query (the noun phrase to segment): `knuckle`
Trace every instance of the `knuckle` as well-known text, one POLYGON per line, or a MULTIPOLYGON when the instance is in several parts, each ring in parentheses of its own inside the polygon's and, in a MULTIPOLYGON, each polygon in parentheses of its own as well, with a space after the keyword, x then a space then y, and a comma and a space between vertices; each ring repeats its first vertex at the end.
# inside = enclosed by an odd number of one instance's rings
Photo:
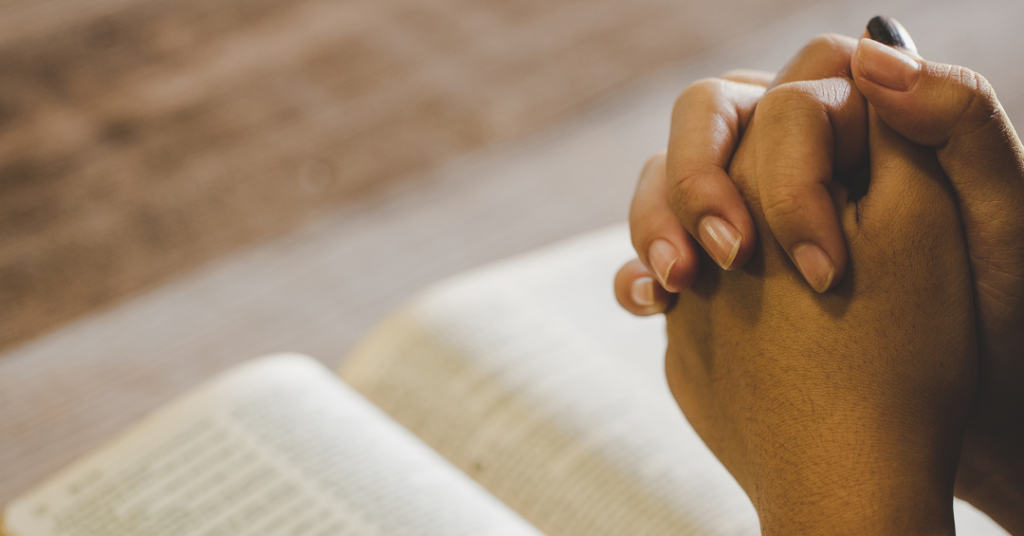
POLYGON ((960 66, 948 66, 947 77, 953 84, 966 94, 970 95, 973 100, 988 100, 994 97, 994 92, 990 83, 983 76, 968 68, 960 66))
POLYGON ((686 108, 687 104, 695 102, 705 102, 716 99, 723 90, 723 80, 716 78, 704 78, 691 83, 676 99, 674 105, 674 115, 686 108))
POLYGON ((824 115, 829 118, 832 110, 837 110, 848 104, 856 104, 852 82, 839 78, 792 82, 779 85, 766 93, 757 108, 766 108, 765 115, 771 115, 781 119, 824 115))
POLYGON ((687 206, 687 202, 693 197, 692 193, 697 185, 701 180, 702 173, 692 170, 686 170, 673 176, 671 182, 669 190, 669 199, 670 205, 677 211, 682 210, 687 206))
POLYGON ((794 94, 794 84, 790 83, 784 83, 776 86, 766 91, 759 102, 757 111, 773 110, 786 101, 794 94))
POLYGON ((790 83, 781 84, 767 91, 760 101, 759 106, 774 107, 780 106, 784 107, 790 103, 795 99, 803 99, 812 97, 806 83, 800 82, 788 82, 790 83))
POLYGON ((806 116, 809 110, 825 113, 824 105, 826 98, 819 94, 821 89, 818 85, 808 82, 792 82, 790 83, 782 84, 766 92, 759 103, 755 113, 766 118, 769 122, 774 123, 779 121, 786 122, 806 116))
POLYGON ((834 33, 824 33, 818 35, 813 38, 804 46, 803 51, 807 53, 826 55, 830 55, 844 53, 851 51, 856 46, 856 42, 850 37, 834 33))
POLYGON ((944 77, 957 93, 958 112, 956 118, 950 125, 950 131, 947 135, 952 135, 952 129, 971 132, 982 128, 1000 117, 1002 108, 990 83, 983 76, 968 68, 960 66, 950 65, 945 67, 944 77))
POLYGON ((677 219, 685 225, 694 222, 711 207, 722 206, 729 197, 729 191, 734 185, 721 169, 712 165, 698 166, 683 170, 671 177, 667 194, 667 199, 669 206, 677 219))
POLYGON ((824 33, 814 36, 804 47, 805 50, 826 51, 833 50, 837 48, 838 41, 835 34, 829 33, 824 33))
POLYGON ((820 100, 822 92, 827 91, 836 86, 841 85, 841 81, 834 79, 826 79, 824 80, 807 80, 787 82, 776 87, 769 91, 769 93, 775 92, 774 98, 779 99, 791 99, 796 98, 814 101, 820 100))
POLYGON ((981 75, 969 69, 962 67, 957 67, 957 79, 961 82, 961 87, 965 88, 970 96, 969 103, 966 110, 966 114, 973 119, 987 122, 999 110, 1000 106, 990 83, 981 75))
POLYGON ((804 211, 806 204, 805 196, 801 195, 799 191, 791 187, 785 188, 775 188, 769 194, 764 197, 762 206, 765 217, 770 224, 775 223, 784 223, 790 220, 796 215, 804 211))

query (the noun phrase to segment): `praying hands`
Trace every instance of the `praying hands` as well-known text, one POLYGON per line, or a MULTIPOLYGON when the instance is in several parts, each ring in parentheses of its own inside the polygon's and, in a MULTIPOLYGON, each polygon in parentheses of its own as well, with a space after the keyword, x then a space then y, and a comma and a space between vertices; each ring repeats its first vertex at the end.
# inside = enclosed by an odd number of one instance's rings
POLYGON ((952 495, 968 500, 1014 534, 1024 534, 1024 277, 1024 150, 988 82, 968 69, 922 60, 907 32, 893 20, 873 18, 863 40, 832 35, 816 38, 778 74, 736 71, 691 85, 676 101, 668 153, 652 158, 644 169, 633 202, 629 224, 639 259, 624 266, 616 277, 616 295, 626 310, 643 315, 667 312, 669 343, 665 367, 674 396, 690 422, 745 490, 758 511, 764 534, 953 534, 952 495))

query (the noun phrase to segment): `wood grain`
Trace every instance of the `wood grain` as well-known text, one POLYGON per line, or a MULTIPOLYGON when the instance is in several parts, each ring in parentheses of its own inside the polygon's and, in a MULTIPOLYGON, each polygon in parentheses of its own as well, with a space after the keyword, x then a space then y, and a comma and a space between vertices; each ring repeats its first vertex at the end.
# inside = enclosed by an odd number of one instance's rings
POLYGON ((297 0, 104 0, 96 3, 61 0, 11 0, 0 4, 0 307, 0 348, 11 347, 63 322, 147 288, 245 244, 277 236, 375 189, 403 180, 456 155, 497 142, 518 138, 565 118, 590 101, 641 76, 740 35, 811 0, 680 2, 661 0, 297 0))
MULTIPOLYGON (((168 269, 178 277, 118 305, 104 308, 0 355, 0 505, 122 431, 145 414, 224 369, 256 355, 285 350, 305 352, 334 367, 369 328, 423 287, 452 274, 600 226, 624 221, 637 174, 646 157, 665 146, 672 99, 687 83, 734 67, 777 69, 810 37, 826 30, 855 35, 870 17, 883 11, 903 21, 926 57, 973 67, 991 80, 1013 122, 1024 125, 1024 35, 1011 26, 1024 17, 1024 4, 1016 0, 981 0, 973 3, 920 0, 878 1, 864 5, 824 4, 794 13, 634 84, 550 129, 450 160, 431 173, 404 175, 356 198, 340 196, 337 207, 295 232, 257 246, 239 249, 186 274, 168 269)), ((0 48, 34 34, 31 27, 0 16, 0 48)), ((132 3, 127 0, 39 2, 97 12, 132 3)), ((99 222, 87 224, 102 230, 104 212, 80 209, 99 222)), ((127 214, 114 202, 99 205, 119 218, 127 214)), ((4 211, 19 206, 5 198, 14 190, 4 190, 0 203, 4 211)), ((7 300, 0 303, 2 319, 16 317, 7 300)), ((12 260, 7 241, 0 241, 0 256, 12 260)), ((54 202, 61 202, 64 187, 53 186, 54 202)), ((210 221, 231 228, 231 219, 210 217, 210 221)), ((84 226, 92 219, 66 220, 71 227, 84 226)), ((27 12, 36 13, 33 2, 18 0, 27 12)), ((189 188, 206 191, 182 175, 189 188)), ((86 192, 67 185, 68 195, 86 192)), ((260 206, 270 212, 275 203, 260 206)))

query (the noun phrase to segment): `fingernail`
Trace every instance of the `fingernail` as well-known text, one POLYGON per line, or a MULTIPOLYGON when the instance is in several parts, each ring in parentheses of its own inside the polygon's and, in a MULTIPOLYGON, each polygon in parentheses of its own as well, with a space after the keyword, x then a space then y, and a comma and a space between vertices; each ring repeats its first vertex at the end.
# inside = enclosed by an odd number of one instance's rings
POLYGON ((741 243, 742 237, 731 224, 716 216, 707 216, 700 222, 698 231, 702 244, 715 261, 724 269, 729 270, 734 260, 741 243))
POLYGON ((679 252, 671 243, 663 239, 658 239, 653 242, 649 251, 649 259, 651 266, 663 287, 671 292, 677 291, 668 282, 669 275, 673 267, 679 258, 679 252))
POLYGON ((649 277, 641 277, 634 281, 631 288, 631 295, 635 304, 646 307, 654 306, 654 298, 653 279, 649 277))
POLYGON ((804 242, 793 248, 792 255, 794 261, 804 278, 819 294, 828 290, 832 282, 835 272, 835 268, 828 254, 819 246, 810 242, 804 242))
POLYGON ((905 28, 896 20, 892 18, 884 16, 876 16, 870 20, 867 26, 867 30, 871 38, 875 41, 891 47, 901 47, 910 50, 916 51, 916 45, 905 28))
POLYGON ((908 91, 917 80, 921 67, 919 63, 905 54, 895 49, 867 39, 861 39, 858 48, 858 58, 862 72, 870 81, 896 91, 908 91))

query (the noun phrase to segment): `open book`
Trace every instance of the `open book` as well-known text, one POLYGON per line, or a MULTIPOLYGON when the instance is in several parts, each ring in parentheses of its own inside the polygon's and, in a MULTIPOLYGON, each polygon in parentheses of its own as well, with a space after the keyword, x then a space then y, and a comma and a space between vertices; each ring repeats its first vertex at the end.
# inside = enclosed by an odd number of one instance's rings
MULTIPOLYGON (((758 535, 758 517, 743 492, 690 428, 670 396, 661 371, 665 342, 663 319, 636 319, 618 309, 611 291, 611 276, 631 254, 626 228, 616 227, 457 277, 434 287, 383 323, 347 360, 340 380, 314 360, 291 353, 265 357, 236 368, 155 413, 129 432, 15 500, 6 508, 2 532, 8 536, 217 535, 547 535, 554 536, 649 535, 758 535)), ((970 535, 1005 534, 997 525, 965 503, 955 503, 958 533, 970 535)))

